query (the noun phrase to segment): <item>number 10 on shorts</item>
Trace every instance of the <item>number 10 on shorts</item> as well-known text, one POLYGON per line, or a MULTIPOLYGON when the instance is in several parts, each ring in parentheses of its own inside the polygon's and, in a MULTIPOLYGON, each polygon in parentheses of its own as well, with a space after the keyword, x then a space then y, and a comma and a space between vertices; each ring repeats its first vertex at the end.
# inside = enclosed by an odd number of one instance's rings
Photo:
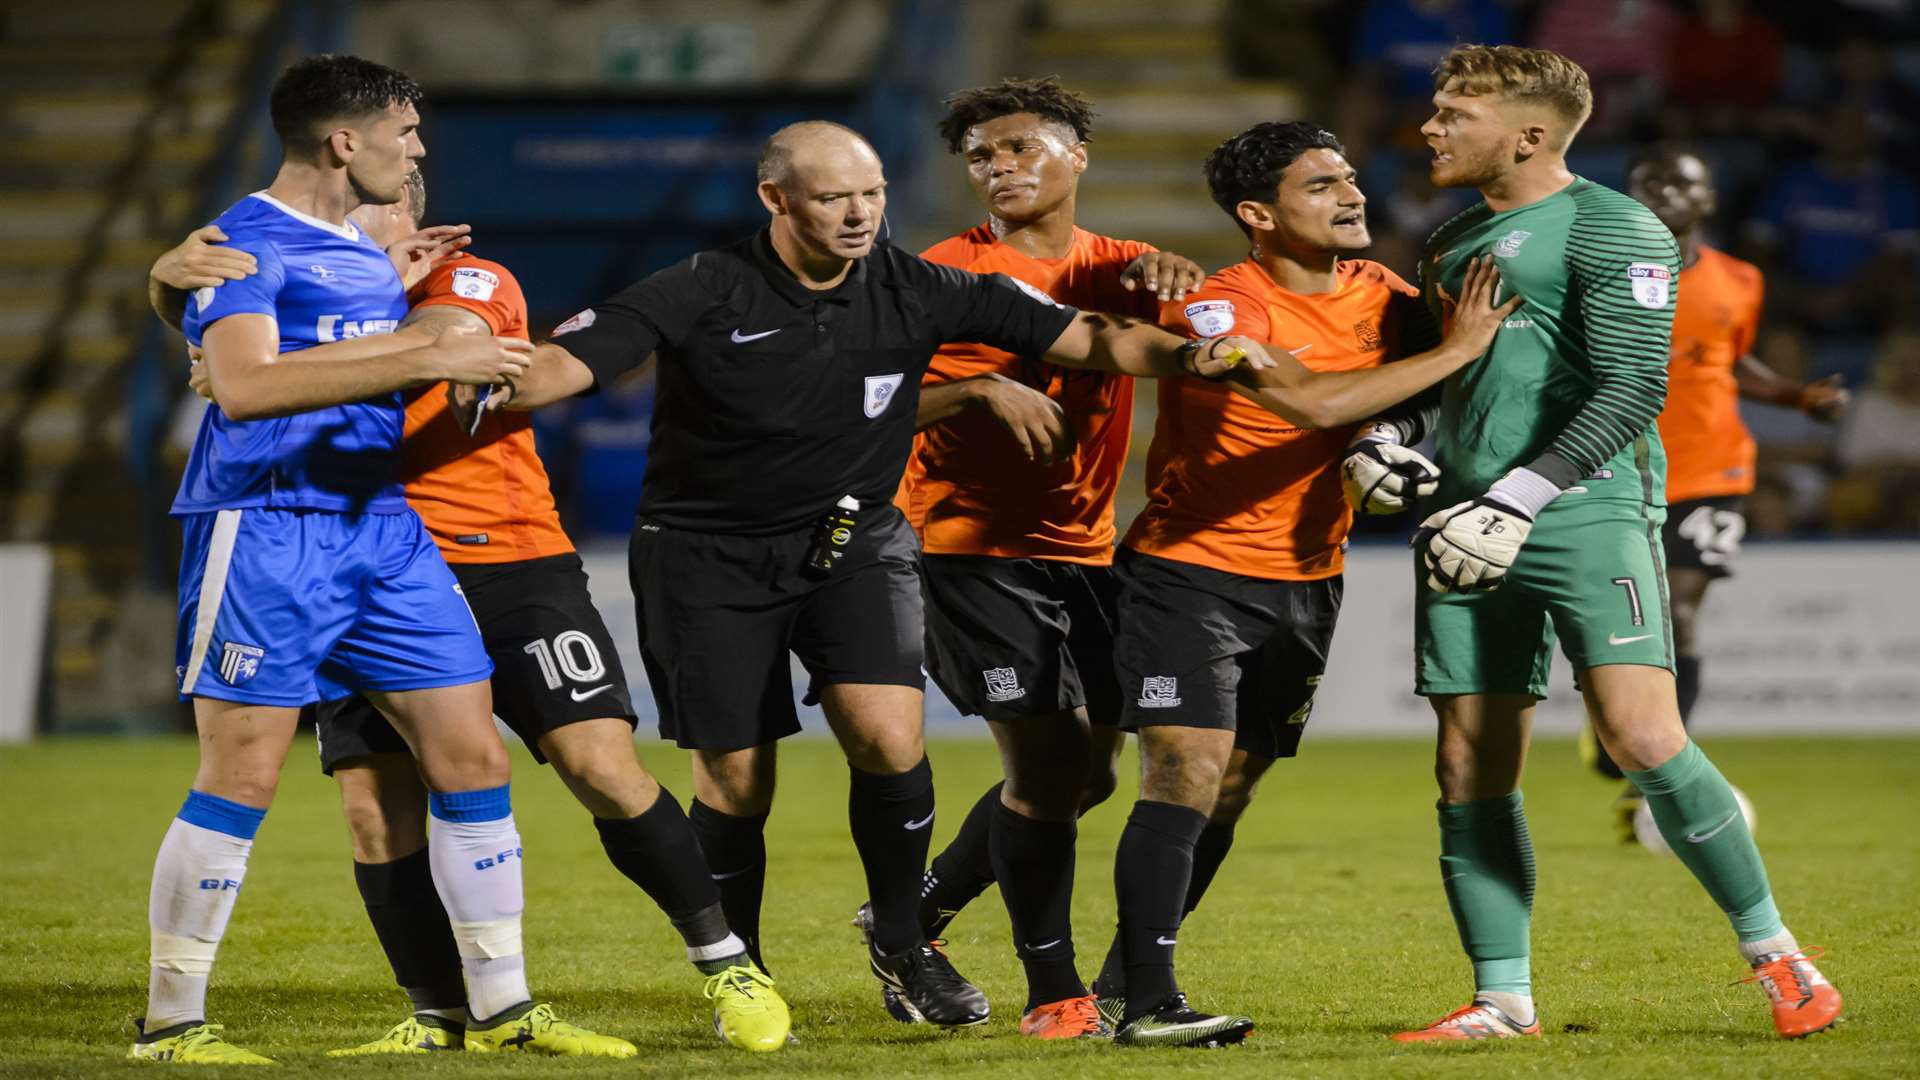
POLYGON ((543 639, 536 639, 523 647, 523 652, 533 656, 539 665, 548 689, 557 690, 564 685, 562 676, 575 683, 590 683, 600 679, 606 674, 606 666, 592 638, 580 630, 568 630, 555 635, 551 643, 543 639))

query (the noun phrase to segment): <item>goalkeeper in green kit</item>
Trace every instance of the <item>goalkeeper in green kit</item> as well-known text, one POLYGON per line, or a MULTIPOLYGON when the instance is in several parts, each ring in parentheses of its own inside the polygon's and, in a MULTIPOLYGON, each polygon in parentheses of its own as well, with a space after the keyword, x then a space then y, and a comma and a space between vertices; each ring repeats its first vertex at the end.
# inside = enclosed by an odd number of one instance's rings
POLYGON ((1603 745, 1645 795, 1664 838, 1732 922, 1740 952, 1770 997, 1775 1030, 1789 1038, 1824 1030, 1837 1019, 1842 1000, 1781 921, 1760 856, 1727 782, 1685 733, 1678 713, 1660 528, 1665 516, 1663 453, 1654 423, 1664 401, 1679 257, 1670 232, 1639 202, 1568 172, 1564 152, 1591 110, 1589 79, 1577 64, 1549 51, 1513 47, 1459 46, 1436 69, 1435 115, 1421 129, 1432 151, 1431 178, 1440 187, 1477 187, 1485 199, 1442 226, 1428 242, 1419 269, 1423 296, 1436 317, 1446 321, 1470 259, 1491 254, 1504 284, 1525 301, 1506 321, 1487 358, 1446 379, 1435 411, 1363 427, 1342 466, 1350 495, 1362 510, 1391 510, 1436 487, 1414 541, 1421 580, 1416 622, 1417 691, 1430 699, 1439 721, 1436 767, 1443 884, 1476 978, 1471 1003, 1398 1041, 1435 1041, 1527 1036, 1541 1031, 1530 987, 1530 924, 1535 865, 1519 786, 1534 703, 1545 695, 1551 648, 1558 637, 1603 745), (1431 426, 1439 452, 1438 483, 1407 450, 1431 426))

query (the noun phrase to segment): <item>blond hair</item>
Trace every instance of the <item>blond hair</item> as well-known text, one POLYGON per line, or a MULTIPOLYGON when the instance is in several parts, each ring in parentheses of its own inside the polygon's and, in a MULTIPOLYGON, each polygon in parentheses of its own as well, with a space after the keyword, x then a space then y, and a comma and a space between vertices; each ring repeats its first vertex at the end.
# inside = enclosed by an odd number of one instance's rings
POLYGON ((1593 101, 1590 80, 1586 71, 1570 58, 1547 50, 1514 46, 1458 45, 1448 52, 1434 70, 1435 90, 1451 89, 1466 96, 1499 95, 1509 100, 1544 105, 1566 122, 1567 130, 1556 141, 1558 148, 1564 149, 1592 113, 1593 101))

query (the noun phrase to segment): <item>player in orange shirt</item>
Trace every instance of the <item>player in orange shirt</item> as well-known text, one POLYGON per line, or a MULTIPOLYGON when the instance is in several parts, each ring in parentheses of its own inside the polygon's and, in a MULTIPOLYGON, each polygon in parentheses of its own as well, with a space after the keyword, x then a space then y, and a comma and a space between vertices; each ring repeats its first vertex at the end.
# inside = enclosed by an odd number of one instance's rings
MULTIPOLYGON (((653 898, 684 938, 689 959, 708 979, 706 994, 715 1001, 715 1029, 727 1042, 746 1049, 773 1050, 786 1045, 787 1010, 745 941, 731 931, 692 826, 676 799, 640 763, 632 737, 637 721, 616 647, 589 596, 585 571, 558 517, 527 412, 488 412, 470 437, 471 413, 453 409, 445 383, 406 393, 401 468, 408 505, 420 515, 470 604, 493 664, 493 708, 541 763, 550 764, 591 815, 611 863, 653 898)), ((467 1037, 461 959, 425 859, 427 796, 409 746, 371 703, 357 696, 311 705, 322 770, 338 781, 352 842, 356 883, 391 967, 416 1011, 380 1039, 335 1054, 412 1053, 461 1048, 467 1037)), ((450 328, 528 339, 527 307, 518 282, 503 265, 456 252, 419 273, 407 292, 412 309, 402 325, 433 339, 450 328)), ((416 171, 400 203, 363 206, 349 218, 370 240, 389 249, 417 230, 425 212, 424 182, 416 171)), ((178 268, 206 249, 198 234, 156 263, 154 280, 179 287, 178 268)))
MULTIPOLYGON (((984 716, 1001 749, 1007 777, 977 800, 953 842, 930 862, 922 893, 922 926, 931 938, 988 885, 999 880, 1030 989, 1020 1030, 1041 1039, 1110 1035, 1075 967, 1070 917, 1077 817, 1114 790, 1114 761, 1123 740, 1112 657, 1114 503, 1130 440, 1134 382, 1124 375, 1066 369, 981 345, 943 346, 923 379, 915 444, 896 500, 922 540, 928 673, 964 714, 984 716)), ((989 220, 924 251, 929 260, 983 274, 1001 273, 1073 308, 1153 320, 1161 300, 1181 296, 1204 276, 1191 260, 1081 229, 1075 223, 1077 182, 1087 165, 1092 106, 1054 80, 1009 80, 951 95, 939 132, 961 159, 989 220)))
MULTIPOLYGON (((1295 756, 1324 669, 1342 594, 1343 551, 1351 517, 1342 482, 1342 459, 1359 424, 1317 427, 1191 380, 1167 380, 1159 384, 1160 411, 1148 462, 1149 503, 1125 535, 1115 567, 1120 589, 1116 652, 1123 706, 1121 726, 1139 733, 1142 759, 1141 793, 1119 844, 1115 867, 1120 927, 1095 989, 1122 1042, 1204 1046, 1238 1042, 1254 1027, 1246 1016, 1212 1016, 1190 1009, 1174 978, 1173 951, 1179 928, 1218 870, 1259 779, 1278 758, 1295 756)), ((1222 143, 1205 164, 1211 195, 1252 242, 1248 259, 1215 274, 1185 301, 1165 304, 1162 325, 1202 339, 1233 332, 1285 349, 1313 371, 1358 371, 1421 353, 1479 357, 1516 301, 1494 308, 1494 275, 1471 273, 1444 343, 1409 285, 1381 264, 1348 257, 1370 246, 1363 196, 1337 137, 1310 123, 1262 123, 1222 143)), ((1436 475, 1431 464, 1406 451, 1400 464, 1436 475)))
MULTIPOLYGON (((1695 637, 1699 608, 1712 580, 1729 576, 1746 528, 1743 497, 1754 489, 1756 447, 1739 414, 1740 397, 1799 410, 1821 421, 1834 421, 1849 399, 1837 375, 1804 385, 1781 378, 1750 354, 1761 320, 1764 285, 1759 269, 1705 244, 1701 237, 1704 223, 1716 210, 1717 196, 1710 170, 1702 157, 1680 144, 1657 144, 1638 153, 1629 166, 1629 193, 1652 210, 1675 235, 1682 260, 1666 404, 1657 421, 1668 464, 1666 493, 1670 506, 1662 534, 1668 567, 1679 705, 1684 725, 1699 694, 1701 662, 1695 637)), ((1632 816, 1638 807, 1638 794, 1631 787, 1615 805, 1622 841, 1633 841, 1632 816)), ((1588 730, 1581 743, 1597 770, 1618 780, 1621 773, 1588 730)))

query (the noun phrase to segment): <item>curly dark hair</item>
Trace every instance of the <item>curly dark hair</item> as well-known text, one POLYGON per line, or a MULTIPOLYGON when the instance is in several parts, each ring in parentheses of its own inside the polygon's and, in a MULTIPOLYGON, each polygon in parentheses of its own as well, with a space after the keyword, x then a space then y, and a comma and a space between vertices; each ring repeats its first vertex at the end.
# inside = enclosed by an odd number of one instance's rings
POLYGON ((1271 202, 1285 170, 1307 151, 1325 148, 1344 155, 1344 146, 1334 134, 1316 124, 1304 121, 1260 123, 1226 140, 1212 151, 1203 167, 1213 201, 1251 237, 1252 229, 1235 212, 1241 201, 1271 202))
POLYGON ((1044 119, 1070 126, 1080 142, 1090 141, 1095 111, 1086 97, 1062 87, 1056 75, 1039 79, 1005 78, 993 85, 959 91, 944 100, 948 113, 939 121, 938 130, 952 153, 961 153, 967 130, 974 126, 1003 116, 1031 112, 1044 119))
POLYGON ((376 113, 394 105, 418 105, 424 96, 421 86, 399 70, 354 56, 322 53, 293 63, 274 83, 270 98, 271 121, 287 155, 305 158, 315 156, 321 148, 320 128, 329 122, 376 113))

